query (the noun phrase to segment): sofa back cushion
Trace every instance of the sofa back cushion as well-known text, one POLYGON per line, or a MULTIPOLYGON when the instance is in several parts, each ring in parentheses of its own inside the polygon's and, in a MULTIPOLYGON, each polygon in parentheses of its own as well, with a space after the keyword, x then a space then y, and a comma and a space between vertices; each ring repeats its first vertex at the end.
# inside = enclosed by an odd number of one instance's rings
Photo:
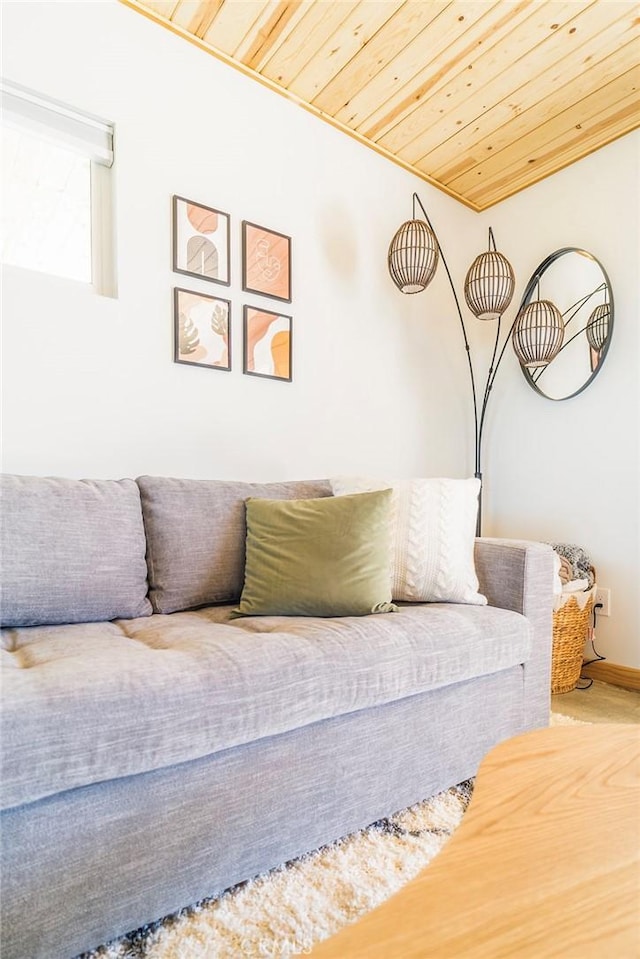
POLYGON ((2 625, 9 627, 100 621, 151 615, 151 606, 147 596, 144 529, 138 488, 133 480, 80 480, 23 476, 5 474, 1 480, 1 501, 2 517, 0 543, 1 568, 0 614, 2 625))
POLYGON ((246 528, 245 501, 250 497, 282 500, 315 498, 332 495, 328 481, 303 481, 263 484, 228 481, 215 481, 143 476, 138 478, 147 540, 147 560, 151 602, 156 612, 167 613, 209 605, 238 602, 244 581, 246 528))
POLYGON ((390 488, 393 494, 391 504, 393 600, 409 602, 445 602, 486 605, 486 597, 480 593, 474 562, 474 550, 480 479, 418 478, 396 480, 356 477, 339 477, 330 481, 334 495, 339 496, 390 488))

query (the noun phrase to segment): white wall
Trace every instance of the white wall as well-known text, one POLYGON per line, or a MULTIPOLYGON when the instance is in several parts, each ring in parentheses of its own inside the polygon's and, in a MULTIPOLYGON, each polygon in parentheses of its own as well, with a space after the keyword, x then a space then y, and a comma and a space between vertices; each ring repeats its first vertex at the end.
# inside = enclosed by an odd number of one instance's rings
MULTIPOLYGON (((603 260, 617 298, 614 340, 603 370, 589 390, 567 404, 544 401, 527 386, 512 355, 506 355, 492 398, 486 436, 485 533, 578 542, 592 554, 600 582, 613 590, 613 616, 598 629, 599 646, 610 661, 640 668, 638 576, 638 134, 625 138, 479 217, 277 95, 114 1, 98 2, 2 3, 3 76, 116 122, 116 183, 119 299, 102 299, 75 285, 15 269, 3 269, 3 470, 25 473, 107 477, 151 473, 198 477, 274 479, 356 472, 402 475, 469 475, 473 467, 469 390, 464 349, 443 270, 422 296, 401 297, 385 270, 388 243, 398 225, 411 215, 411 192, 417 188, 438 233, 460 291, 468 264, 485 246, 489 223, 517 271, 517 298, 534 268, 547 254, 565 245, 584 247, 603 260), (294 383, 288 384, 244 376, 241 371, 241 304, 257 300, 240 292, 239 227, 243 217, 293 236, 294 383), (172 275, 170 197, 176 193, 232 213, 232 288, 172 275), (173 364, 171 290, 175 284, 232 298, 234 369, 231 374, 173 364)), ((476 357, 485 353, 490 329, 470 321, 476 357)))
POLYGON ((565 402, 552 402, 537 395, 526 383, 513 354, 506 357, 496 382, 486 444, 485 529, 486 533, 579 543, 588 551, 596 568, 599 585, 612 589, 612 616, 599 619, 596 646, 612 662, 640 669, 640 285, 639 281, 640 245, 640 132, 634 132, 489 211, 476 221, 493 227, 500 247, 511 258, 518 280, 516 295, 519 299, 533 270, 553 251, 568 246, 584 248, 599 258, 609 275, 614 293, 615 315, 611 348, 597 377, 585 392, 565 402))
MULTIPOLYGON (((4 470, 76 476, 114 476, 150 473, 202 477, 273 479, 365 471, 464 475, 466 462, 459 436, 468 428, 466 410, 453 394, 458 358, 456 348, 434 352, 424 320, 427 307, 447 319, 447 288, 429 300, 399 295, 386 270, 387 247, 396 228, 409 216, 416 179, 281 97, 120 4, 108 3, 3 3, 4 77, 116 122, 118 300, 103 299, 69 283, 15 269, 4 269, 4 470), (242 304, 261 300, 240 291, 240 222, 244 218, 292 236, 293 304, 263 303, 294 315, 293 384, 243 376, 241 350, 242 304), (228 288, 171 273, 171 197, 174 193, 232 213, 232 287, 228 288), (172 291, 174 285, 232 298, 234 371, 228 373, 173 364, 172 291), (447 420, 437 413, 438 397, 450 394, 447 420)), ((433 213, 453 224, 465 224, 468 211, 438 191, 430 190, 433 213)), ((457 334, 444 328, 444 340, 457 334)))

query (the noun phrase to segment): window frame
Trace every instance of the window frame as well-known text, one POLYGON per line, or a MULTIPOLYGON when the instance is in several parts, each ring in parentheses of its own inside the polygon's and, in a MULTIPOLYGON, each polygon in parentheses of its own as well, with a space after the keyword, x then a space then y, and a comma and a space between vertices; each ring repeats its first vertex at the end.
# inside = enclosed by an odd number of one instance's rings
MULTIPOLYGON (((114 147, 114 124, 3 78, 0 81, 0 91, 2 110, 2 123, 86 157, 90 167, 90 198, 89 202, 91 279, 88 284, 98 295, 117 297, 113 181, 114 147)), ((70 282, 85 285, 83 280, 62 277, 70 282)), ((61 276, 61 274, 33 270, 51 276, 61 276)), ((28 265, 20 268, 29 270, 28 265)))

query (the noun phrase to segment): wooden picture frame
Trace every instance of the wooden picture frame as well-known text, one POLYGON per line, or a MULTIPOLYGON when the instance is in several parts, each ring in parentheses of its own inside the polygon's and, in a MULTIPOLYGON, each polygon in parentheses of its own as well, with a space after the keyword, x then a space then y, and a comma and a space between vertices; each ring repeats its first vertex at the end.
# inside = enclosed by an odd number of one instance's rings
POLYGON ((225 371, 231 371, 231 301, 218 297, 180 288, 174 288, 174 362, 189 365, 225 371))
POLYGON ((243 315, 243 373, 250 375, 290 382, 292 381, 292 334, 293 318, 274 311, 244 304, 243 315))
POLYGON ((173 199, 173 268, 175 272, 228 286, 230 285, 230 214, 174 194, 173 199))
POLYGON ((242 287, 245 292, 255 293, 286 302, 291 302, 291 238, 281 233, 247 221, 242 221, 242 287))

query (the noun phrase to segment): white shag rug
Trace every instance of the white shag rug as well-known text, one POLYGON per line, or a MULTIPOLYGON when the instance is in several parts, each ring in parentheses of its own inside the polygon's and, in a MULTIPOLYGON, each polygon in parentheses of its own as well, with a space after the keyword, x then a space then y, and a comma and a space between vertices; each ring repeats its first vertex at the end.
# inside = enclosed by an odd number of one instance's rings
MULTIPOLYGON (((82 959, 276 959, 309 953, 313 946, 380 904, 418 874, 446 842, 460 822, 472 796, 473 782, 468 781, 374 824, 365 829, 224 892, 218 898, 205 900, 83 955, 82 959)), ((580 721, 554 713, 550 725, 583 725, 580 721)))

